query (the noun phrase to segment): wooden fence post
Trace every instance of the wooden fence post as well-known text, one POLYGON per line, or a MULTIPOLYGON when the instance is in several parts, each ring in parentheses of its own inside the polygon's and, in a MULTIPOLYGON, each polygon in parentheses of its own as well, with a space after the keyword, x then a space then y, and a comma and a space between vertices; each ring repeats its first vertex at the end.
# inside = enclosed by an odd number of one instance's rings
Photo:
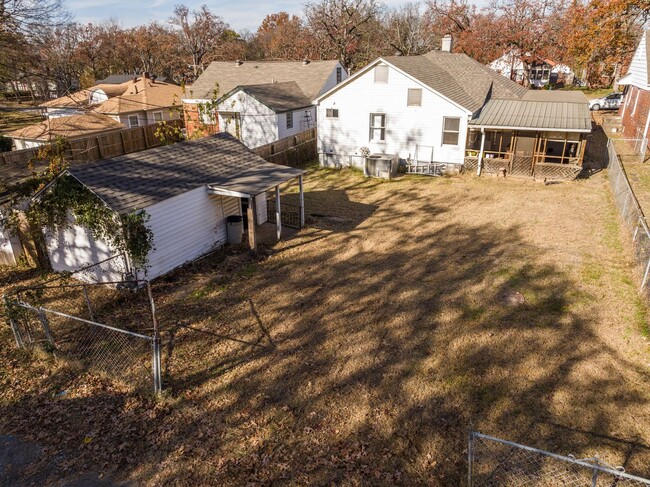
POLYGON ((122 146, 123 154, 127 154, 125 141, 124 136, 124 135, 123 131, 120 131, 120 135, 121 141, 122 146))

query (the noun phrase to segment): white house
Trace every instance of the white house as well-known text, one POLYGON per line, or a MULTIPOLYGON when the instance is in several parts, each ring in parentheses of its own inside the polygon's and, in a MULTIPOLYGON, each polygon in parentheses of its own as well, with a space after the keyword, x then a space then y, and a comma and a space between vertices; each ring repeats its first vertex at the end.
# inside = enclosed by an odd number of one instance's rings
POLYGON ((521 55, 515 50, 510 50, 497 59, 488 64, 489 68, 497 72, 507 78, 522 84, 528 84, 537 88, 543 87, 549 84, 554 85, 568 85, 572 84, 575 75, 569 66, 549 59, 544 59, 528 55, 521 55))
POLYGON ((444 51, 433 51, 421 56, 379 58, 343 82, 317 98, 318 148, 322 164, 339 166, 348 164, 360 166, 363 162, 362 153, 395 154, 404 160, 435 161, 439 163, 462 165, 465 153, 468 123, 481 109, 490 97, 517 98, 526 92, 525 88, 505 78, 463 54, 454 54, 444 51))
MULTIPOLYGON (((226 217, 236 215, 246 217, 251 246, 256 246, 255 231, 257 226, 267 221, 267 191, 275 189, 276 205, 279 209, 279 185, 295 178, 299 179, 302 199, 302 176, 305 171, 269 163, 250 151, 229 134, 223 133, 196 140, 174 144, 97 162, 71 167, 58 177, 73 177, 89 189, 119 216, 143 210, 149 215, 148 225, 153 234, 153 249, 149 252, 146 278, 153 279, 222 246, 228 239, 226 217)), ((102 265, 105 272, 98 274, 81 274, 80 277, 108 282, 121 280, 126 270, 131 268, 129 259, 115 251, 109 243, 93 236, 86 228, 74 224, 56 231, 45 231, 46 243, 51 264, 55 271, 72 271, 111 259, 108 263, 102 265)), ((135 269, 141 279, 145 274, 142 269, 135 269)), ((282 217, 276 224, 280 234, 282 217)), ((304 222, 304 211, 301 206, 301 222, 304 222)))
POLYGON ((347 78, 347 73, 338 61, 305 61, 300 62, 288 61, 259 61, 213 62, 188 90, 189 94, 183 101, 187 134, 191 136, 201 130, 208 133, 223 131, 231 133, 249 147, 254 148, 306 130, 316 125, 316 112, 312 100, 347 78), (210 108, 216 101, 216 114, 210 108))

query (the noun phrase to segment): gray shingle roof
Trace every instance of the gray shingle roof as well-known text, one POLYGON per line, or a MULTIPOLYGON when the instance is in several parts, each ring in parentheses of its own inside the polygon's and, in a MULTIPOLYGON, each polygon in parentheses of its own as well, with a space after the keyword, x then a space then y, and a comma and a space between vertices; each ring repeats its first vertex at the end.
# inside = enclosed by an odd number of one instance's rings
POLYGON ((249 94, 256 99, 275 112, 282 112, 306 107, 312 105, 312 99, 304 95, 297 83, 293 81, 289 82, 273 83, 258 85, 253 85, 240 87, 241 90, 249 94))
POLYGON ((321 94, 328 77, 333 72, 339 61, 333 60, 331 61, 312 61, 305 65, 300 61, 246 61, 239 65, 234 62, 212 62, 199 78, 186 90, 191 94, 186 98, 205 99, 212 98, 216 83, 220 86, 218 92, 221 97, 238 86, 267 84, 274 82, 280 83, 292 81, 296 82, 305 96, 312 100, 321 94))
MULTIPOLYGON (((121 84, 130 81, 135 77, 141 78, 143 75, 128 74, 123 75, 110 75, 104 79, 96 81, 96 84, 121 84)), ((163 77, 157 77, 155 81, 161 82, 165 82, 175 84, 171 79, 170 81, 167 77, 161 76, 163 77)))
POLYGON ((70 168, 68 172, 86 186, 116 212, 123 214, 139 209, 143 209, 172 197, 209 184, 252 195, 259 194, 283 182, 304 174, 305 171, 269 163, 252 152, 228 133, 219 133, 199 140, 183 142, 70 168))
POLYGON ((466 55, 439 51, 432 51, 421 56, 391 56, 384 59, 395 66, 459 105, 474 113, 483 106, 487 98, 507 98, 518 99, 527 92, 526 88, 506 78, 474 60, 466 55))
POLYGON ((587 133, 591 131, 591 116, 586 98, 584 102, 577 102, 563 101, 562 97, 556 101, 550 101, 546 99, 549 94, 535 101, 535 96, 527 96, 520 100, 506 99, 493 99, 488 102, 481 111, 478 117, 469 122, 470 126, 477 126, 489 128, 510 128, 538 130, 583 132, 587 133))

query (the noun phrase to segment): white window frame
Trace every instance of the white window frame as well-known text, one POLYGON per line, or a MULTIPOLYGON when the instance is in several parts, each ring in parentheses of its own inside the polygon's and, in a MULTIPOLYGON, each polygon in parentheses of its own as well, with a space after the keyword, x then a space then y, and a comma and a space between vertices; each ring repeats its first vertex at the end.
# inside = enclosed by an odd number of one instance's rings
POLYGON ((339 118, 339 109, 335 108, 327 108, 326 111, 326 118, 339 118))
POLYGON ((164 120, 163 113, 162 111, 157 111, 152 113, 154 122, 156 123, 161 122, 164 120), (156 115, 158 115, 160 116, 160 120, 156 120, 156 115))
POLYGON ((139 119, 137 115, 130 115, 129 117, 128 115, 129 127, 130 128, 134 128, 139 127, 139 119), (135 124, 133 123, 133 119, 135 119, 135 124))
POLYGON ((374 67, 374 83, 383 84, 384 84, 388 83, 389 75, 389 66, 384 64, 380 64, 374 67), (378 79, 378 76, 379 70, 381 67, 381 70, 385 70, 386 75, 385 76, 385 80, 378 79))
POLYGON ((422 105, 422 98, 423 90, 420 88, 408 88, 407 91, 407 106, 411 107, 412 106, 417 107, 421 107, 422 105), (411 92, 419 92, 419 103, 409 103, 410 96, 411 92))
POLYGON ((369 126, 369 142, 385 142, 386 138, 386 113, 372 112, 374 113, 370 113, 369 126), (381 126, 372 126, 376 116, 381 116, 381 126), (375 132, 379 131, 379 138, 375 138, 375 132))
POLYGON ((460 142, 461 125, 461 121, 462 121, 460 117, 443 117, 442 138, 442 145, 451 146, 458 146, 460 142), (446 120, 453 120, 458 120, 458 131, 452 130, 446 130, 446 120), (456 134, 457 138, 456 143, 445 143, 445 133, 456 134))
POLYGON ((294 127, 293 112, 291 111, 287 112, 286 111, 285 117, 286 129, 291 129, 294 127))

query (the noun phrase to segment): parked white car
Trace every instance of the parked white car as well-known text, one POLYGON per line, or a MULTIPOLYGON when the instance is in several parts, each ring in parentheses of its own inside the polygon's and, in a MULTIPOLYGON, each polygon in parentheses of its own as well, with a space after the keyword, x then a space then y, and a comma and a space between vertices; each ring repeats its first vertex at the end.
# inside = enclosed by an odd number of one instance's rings
POLYGON ((590 110, 598 111, 599 110, 616 110, 621 106, 623 95, 622 93, 612 93, 607 96, 589 101, 589 106, 590 110))

